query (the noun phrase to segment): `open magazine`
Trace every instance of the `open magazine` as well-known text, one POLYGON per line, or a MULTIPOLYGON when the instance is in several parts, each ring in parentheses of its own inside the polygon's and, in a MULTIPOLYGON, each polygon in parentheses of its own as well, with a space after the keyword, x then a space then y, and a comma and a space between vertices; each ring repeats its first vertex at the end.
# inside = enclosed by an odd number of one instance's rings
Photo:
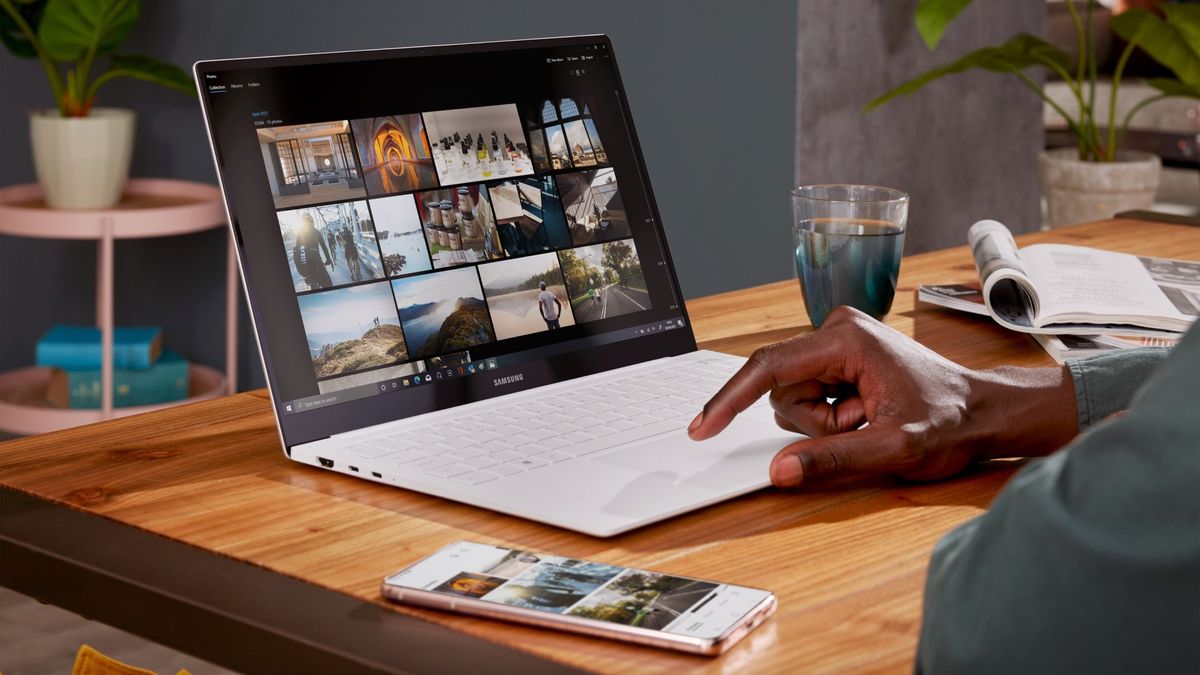
POLYGON ((1200 313, 1200 262, 1147 257, 1065 244, 1036 244, 1019 250, 1008 228, 995 220, 985 220, 975 223, 968 232, 968 241, 982 285, 982 297, 987 313, 1000 324, 1014 331, 1046 335, 1067 334, 1081 336, 1105 334, 1171 336, 1186 331, 1200 313))
MULTIPOLYGON (((1042 334, 1032 334, 1037 341, 1056 362, 1063 363, 1068 359, 1086 357, 1118 350, 1145 347, 1175 347, 1182 334, 1166 333, 1155 335, 1134 335, 1114 333, 1085 335, 1063 334, 1050 335, 1042 334)), ((918 300, 924 302, 985 317, 992 317, 986 306, 981 288, 976 284, 963 284, 919 285, 918 300)))

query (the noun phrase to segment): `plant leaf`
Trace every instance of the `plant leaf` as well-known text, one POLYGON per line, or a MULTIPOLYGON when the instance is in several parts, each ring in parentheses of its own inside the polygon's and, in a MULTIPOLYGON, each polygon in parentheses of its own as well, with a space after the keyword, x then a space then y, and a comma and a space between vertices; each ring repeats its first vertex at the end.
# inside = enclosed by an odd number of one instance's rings
POLYGON ((928 49, 933 50, 938 45, 950 23, 967 7, 971 4, 972 0, 920 0, 914 18, 917 29, 928 49))
POLYGON ((1200 87, 1187 84, 1179 80, 1170 78, 1153 78, 1145 80, 1146 84, 1168 96, 1193 98, 1200 99, 1200 87))
POLYGON ((1020 70, 1037 65, 1044 65, 1047 61, 1059 63, 1062 67, 1069 67, 1070 57, 1064 51, 1041 38, 1024 33, 1020 33, 1001 45, 979 49, 949 63, 939 66, 904 83, 871 101, 863 111, 868 112, 899 96, 911 94, 927 84, 944 76, 963 72, 973 69, 980 69, 996 72, 1010 72, 1015 69, 1020 70))
POLYGON ((1141 8, 1128 10, 1113 18, 1111 25, 1114 31, 1128 42, 1134 42, 1155 60, 1170 70, 1181 81, 1191 86, 1200 87, 1200 5, 1169 5, 1161 5, 1166 15, 1166 21, 1141 8))
POLYGON ((114 53, 110 57, 111 69, 130 77, 152 82, 183 93, 196 95, 196 88, 192 77, 178 66, 143 55, 118 54, 114 53))
POLYGON ((102 54, 112 52, 124 42, 130 29, 136 22, 140 9, 139 0, 49 0, 37 34, 45 49, 54 60, 62 62, 80 60, 93 45, 97 53, 102 54))
MULTIPOLYGON (((7 12, 0 11, 0 41, 16 56, 23 58, 37 58, 36 49, 13 19, 7 12)), ((34 0, 27 2, 18 1, 16 11, 29 25, 36 35, 41 20, 47 0, 34 0)))

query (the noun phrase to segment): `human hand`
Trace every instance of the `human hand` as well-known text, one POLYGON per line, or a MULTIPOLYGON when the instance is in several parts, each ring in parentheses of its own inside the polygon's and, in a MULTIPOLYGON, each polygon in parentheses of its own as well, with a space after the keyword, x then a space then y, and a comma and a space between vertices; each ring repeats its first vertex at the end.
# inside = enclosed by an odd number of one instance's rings
POLYGON ((855 473, 890 473, 907 479, 928 480, 955 475, 975 459, 1047 454, 1070 440, 1078 432, 1073 382, 1062 368, 1002 368, 977 372, 955 364, 904 335, 852 308, 840 307, 831 312, 819 331, 759 349, 704 407, 687 430, 694 441, 715 437, 738 415, 768 391, 779 427, 812 436, 784 447, 771 462, 771 478, 778 487, 792 487, 808 481, 855 473))

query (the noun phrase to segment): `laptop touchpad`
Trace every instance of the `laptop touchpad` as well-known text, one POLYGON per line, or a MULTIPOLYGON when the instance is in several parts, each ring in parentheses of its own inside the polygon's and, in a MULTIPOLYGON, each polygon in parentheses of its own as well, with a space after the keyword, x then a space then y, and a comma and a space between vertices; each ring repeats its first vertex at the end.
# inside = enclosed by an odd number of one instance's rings
POLYGON ((783 431, 772 425, 757 421, 739 418, 718 437, 702 442, 695 442, 681 434, 674 434, 597 457, 592 460, 653 474, 674 483, 685 483, 722 492, 749 485, 765 485, 769 483, 769 465, 776 453, 785 446, 804 437, 783 431))

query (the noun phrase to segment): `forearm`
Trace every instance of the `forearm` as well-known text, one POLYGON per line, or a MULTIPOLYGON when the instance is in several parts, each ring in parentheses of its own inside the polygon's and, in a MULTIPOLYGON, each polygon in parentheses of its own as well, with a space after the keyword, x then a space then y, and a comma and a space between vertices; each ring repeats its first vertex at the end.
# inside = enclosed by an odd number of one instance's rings
POLYGON ((1066 367, 1037 368, 1000 367, 972 373, 970 391, 967 397, 966 442, 975 448, 977 459, 1044 456, 1065 445, 1077 435, 1079 429, 1074 382, 1066 367))

